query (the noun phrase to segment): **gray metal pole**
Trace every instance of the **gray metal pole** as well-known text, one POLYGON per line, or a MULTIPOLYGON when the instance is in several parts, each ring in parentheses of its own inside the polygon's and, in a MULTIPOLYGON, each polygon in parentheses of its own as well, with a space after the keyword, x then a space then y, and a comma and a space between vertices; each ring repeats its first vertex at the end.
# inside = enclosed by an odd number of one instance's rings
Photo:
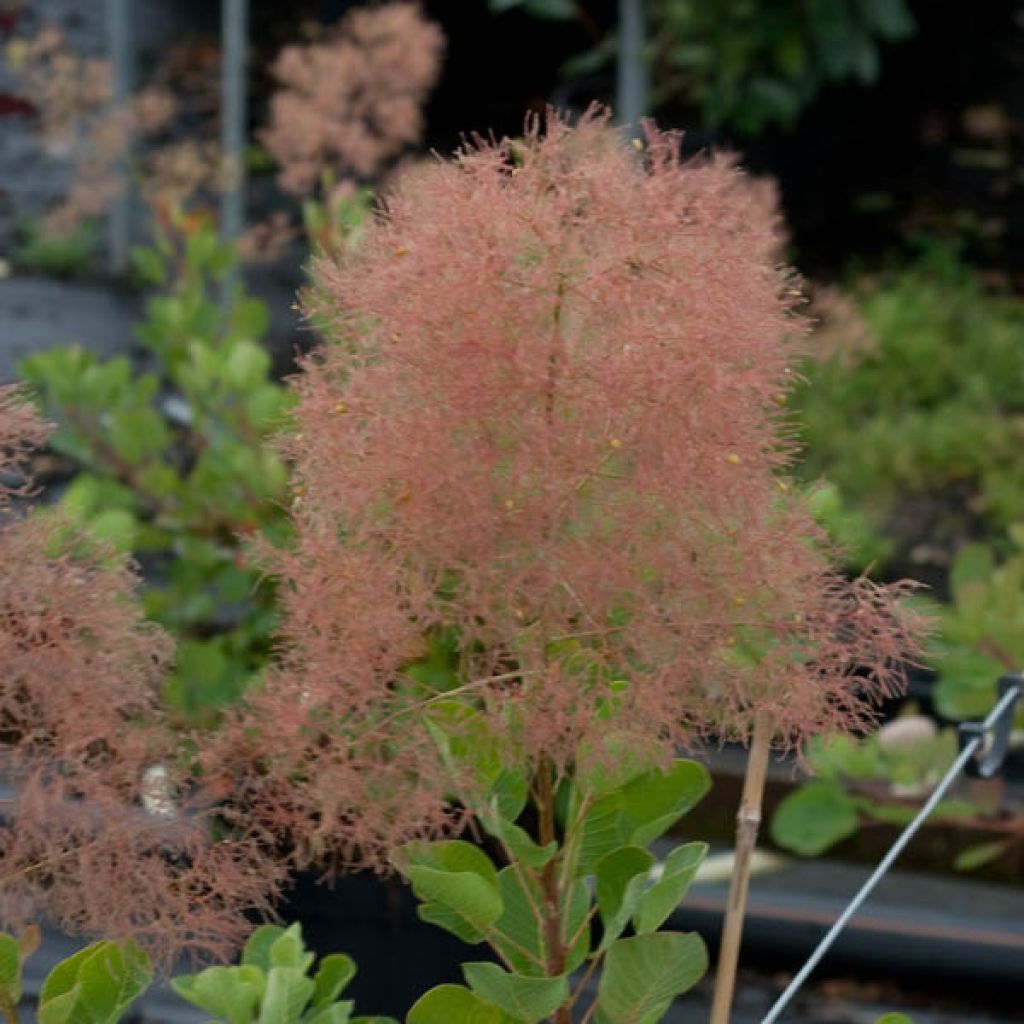
POLYGON ((648 114, 649 94, 647 57, 645 52, 646 38, 644 0, 619 0, 618 58, 617 71, 616 105, 618 120, 635 139, 641 137, 640 120, 648 114))
MULTIPOLYGON (((108 56, 111 68, 111 109, 116 112, 127 104, 134 86, 134 53, 131 17, 132 0, 106 0, 106 28, 108 56)), ((132 193, 126 170, 130 153, 126 151, 118 167, 118 173, 124 177, 124 186, 111 203, 108 222, 108 255, 110 268, 113 273, 122 273, 127 267, 130 242, 132 202, 132 193)))
POLYGON ((222 0, 221 13, 222 58, 221 71, 221 140, 226 172, 229 176, 222 195, 220 225, 222 237, 226 242, 240 237, 244 224, 248 25, 248 0, 222 0))

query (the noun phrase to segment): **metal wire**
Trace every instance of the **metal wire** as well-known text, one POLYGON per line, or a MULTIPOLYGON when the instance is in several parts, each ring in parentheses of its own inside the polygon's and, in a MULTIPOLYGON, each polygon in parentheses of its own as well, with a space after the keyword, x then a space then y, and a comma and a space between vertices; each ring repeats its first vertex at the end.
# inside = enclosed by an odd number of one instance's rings
POLYGON ((760 1024, 775 1024, 793 997, 816 967, 839 935, 944 796, 952 784, 978 751, 985 739, 985 734, 996 727, 1021 695, 1021 686, 1009 687, 984 721, 981 730, 972 736, 919 812, 901 834, 874 871, 857 892, 847 907, 820 942, 806 962, 762 1020, 760 1024))

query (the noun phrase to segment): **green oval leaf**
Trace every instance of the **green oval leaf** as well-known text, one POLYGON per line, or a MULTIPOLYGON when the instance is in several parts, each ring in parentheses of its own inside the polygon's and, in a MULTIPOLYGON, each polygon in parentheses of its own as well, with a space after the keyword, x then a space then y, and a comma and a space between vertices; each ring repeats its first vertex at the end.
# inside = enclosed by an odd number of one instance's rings
POLYGON ((542 978, 511 974, 492 962, 469 962, 461 966, 469 987, 478 995, 524 1024, 536 1024, 551 1015, 569 999, 570 992, 567 980, 564 976, 542 978))
MULTIPOLYGON (((418 898, 426 904, 438 904, 468 928, 481 934, 501 916, 503 908, 502 900, 496 885, 475 873, 445 871, 423 866, 412 866, 406 869, 406 873, 418 898)), ((434 923, 441 923, 435 916, 434 923)))
POLYGON ((430 990, 413 1005, 406 1018, 406 1024, 506 1024, 506 1018, 500 1008, 488 1003, 463 985, 445 984, 430 990))
POLYGON ((335 1000, 356 975, 357 969, 354 959, 344 954, 331 954, 322 958, 314 978, 315 987, 312 1002, 313 1008, 320 1008, 335 1000))
POLYGON ((314 981, 305 975, 304 968, 296 966, 276 966, 271 968, 266 977, 266 984, 261 1003, 258 1024, 289 1024, 297 1021, 312 997, 314 989, 314 981))
POLYGON ((654 884, 641 895, 638 908, 634 916, 634 927, 638 934, 653 932, 662 925, 679 905, 693 881, 700 866, 708 851, 708 844, 701 842, 693 842, 678 847, 669 854, 661 867, 661 874, 654 884))
POLYGON ((617 940, 608 950, 598 992, 598 1004, 606 1024, 646 1024, 660 1019, 676 997, 691 988, 706 972, 708 964, 706 948, 700 937, 692 933, 663 932, 617 940))
POLYGON ((834 782, 815 781, 807 784, 787 796, 780 804, 771 822, 771 834, 774 841, 783 847, 804 856, 817 856, 836 843, 857 831, 859 821, 855 802, 834 782))
POLYGON ((134 943, 102 941, 90 945, 57 965, 43 983, 37 1015, 40 1024, 66 1024, 70 1021, 88 1020, 90 1024, 116 1024, 134 1001, 148 986, 153 977, 149 958, 134 943))
POLYGON ((197 974, 181 976, 171 979, 171 986, 179 996, 201 1009, 234 1024, 248 1024, 252 1021, 263 994, 265 982, 263 971, 257 966, 243 964, 235 967, 213 966, 197 974))
POLYGON ((7 994, 11 1002, 16 1005, 20 1001, 21 995, 21 952, 18 941, 12 936, 6 933, 0 933, 0 984, 7 994))
POLYGON ((642 847, 627 845, 605 856, 599 863, 596 870, 596 896, 604 933, 599 949, 607 949, 621 934, 639 904, 642 893, 648 881, 654 857, 642 847))
POLYGON ((976 869, 1000 857, 1014 842, 1013 837, 979 844, 968 847, 958 853, 954 861, 954 869, 961 871, 968 871, 976 869))

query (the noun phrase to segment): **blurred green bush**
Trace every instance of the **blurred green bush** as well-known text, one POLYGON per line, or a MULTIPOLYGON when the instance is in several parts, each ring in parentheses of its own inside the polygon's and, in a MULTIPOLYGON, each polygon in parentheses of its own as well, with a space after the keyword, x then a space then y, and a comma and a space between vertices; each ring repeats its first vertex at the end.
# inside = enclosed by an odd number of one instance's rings
MULTIPOLYGON (((932 696, 935 711, 952 722, 985 717, 996 702, 998 677, 1024 665, 1024 461, 1019 457, 1024 437, 1024 303, 1008 294, 988 292, 952 246, 932 244, 912 266, 854 280, 851 303, 833 294, 822 303, 817 352, 804 368, 806 380, 794 393, 793 406, 806 446, 799 472, 811 485, 808 496, 814 513, 847 552, 852 568, 889 565, 907 573, 928 562, 938 567, 951 600, 918 597, 937 622, 927 659, 939 674, 932 696)), ((926 719, 911 727, 898 721, 878 735, 858 741, 827 736, 805 751, 816 778, 785 798, 772 822, 775 842, 805 856, 819 854, 868 823, 904 824, 957 755, 954 729, 928 731, 926 719)), ((1005 806, 998 793, 988 792, 941 804, 933 821, 963 824, 992 838, 962 850, 953 861, 961 869, 974 869, 1005 854, 1024 838, 1024 817, 1005 806)))
MULTIPOLYGON (((759 3, 754 0, 650 0, 647 57, 651 67, 654 106, 678 99, 699 109, 706 124, 754 135, 773 125, 790 127, 828 84, 852 79, 871 86, 879 76, 882 44, 905 40, 914 34, 916 25, 905 0, 798 0, 788 3, 759 3)), ((489 0, 490 9, 497 15, 516 8, 547 21, 579 21, 593 36, 594 24, 582 5, 570 0, 489 0)), ((614 28, 591 48, 570 60, 564 69, 566 75, 590 73, 615 63, 616 39, 614 28)))
POLYGON ((1024 509, 1024 461, 1019 457, 1024 436, 1024 302, 1007 295, 988 292, 950 246, 932 246, 916 263, 901 270, 854 279, 851 291, 856 306, 826 318, 816 353, 804 366, 806 381, 792 396, 795 415, 805 449, 798 471, 805 480, 824 478, 839 491, 823 500, 822 519, 847 530, 855 562, 890 556, 901 563, 932 560, 948 565, 954 551, 966 541, 986 534, 999 539, 1024 509))
POLYGON ((43 412, 58 424, 51 446, 75 460, 81 469, 55 508, 41 513, 63 517, 64 529, 83 529, 140 558, 148 582, 143 602, 149 616, 169 630, 178 642, 177 666, 165 690, 169 703, 189 721, 211 724, 218 708, 240 694, 265 661, 275 620, 273 585, 246 561, 246 536, 262 535, 274 541, 286 535, 287 468, 263 441, 286 418, 291 396, 270 377, 271 359, 260 341, 268 323, 265 306, 236 283, 227 303, 221 297, 221 283, 236 270, 236 253, 218 240, 214 224, 203 216, 174 214, 158 227, 155 245, 134 253, 140 275, 159 292, 148 301, 146 318, 136 332, 150 359, 141 370, 125 355, 103 361, 79 347, 58 348, 25 358, 20 370, 38 396, 43 412))

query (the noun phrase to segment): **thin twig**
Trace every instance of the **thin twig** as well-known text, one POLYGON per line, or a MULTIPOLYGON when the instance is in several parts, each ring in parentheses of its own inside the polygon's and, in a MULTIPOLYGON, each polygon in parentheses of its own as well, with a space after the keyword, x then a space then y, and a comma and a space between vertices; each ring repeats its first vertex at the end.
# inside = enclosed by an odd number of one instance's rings
POLYGON ((581 977, 565 1008, 571 1010, 577 1001, 583 994, 587 984, 595 972, 604 956, 604 952, 598 952, 593 956, 589 965, 584 973, 581 977))
POLYGON ((596 995, 580 1022, 580 1024, 589 1024, 593 1019, 598 1007, 599 997, 596 995))
POLYGON ((436 693, 427 698, 402 707, 383 718, 363 735, 373 735, 395 720, 408 714, 412 714, 457 695, 491 684, 522 678, 531 674, 529 671, 515 670, 509 672, 487 677, 476 679, 449 690, 436 693))

